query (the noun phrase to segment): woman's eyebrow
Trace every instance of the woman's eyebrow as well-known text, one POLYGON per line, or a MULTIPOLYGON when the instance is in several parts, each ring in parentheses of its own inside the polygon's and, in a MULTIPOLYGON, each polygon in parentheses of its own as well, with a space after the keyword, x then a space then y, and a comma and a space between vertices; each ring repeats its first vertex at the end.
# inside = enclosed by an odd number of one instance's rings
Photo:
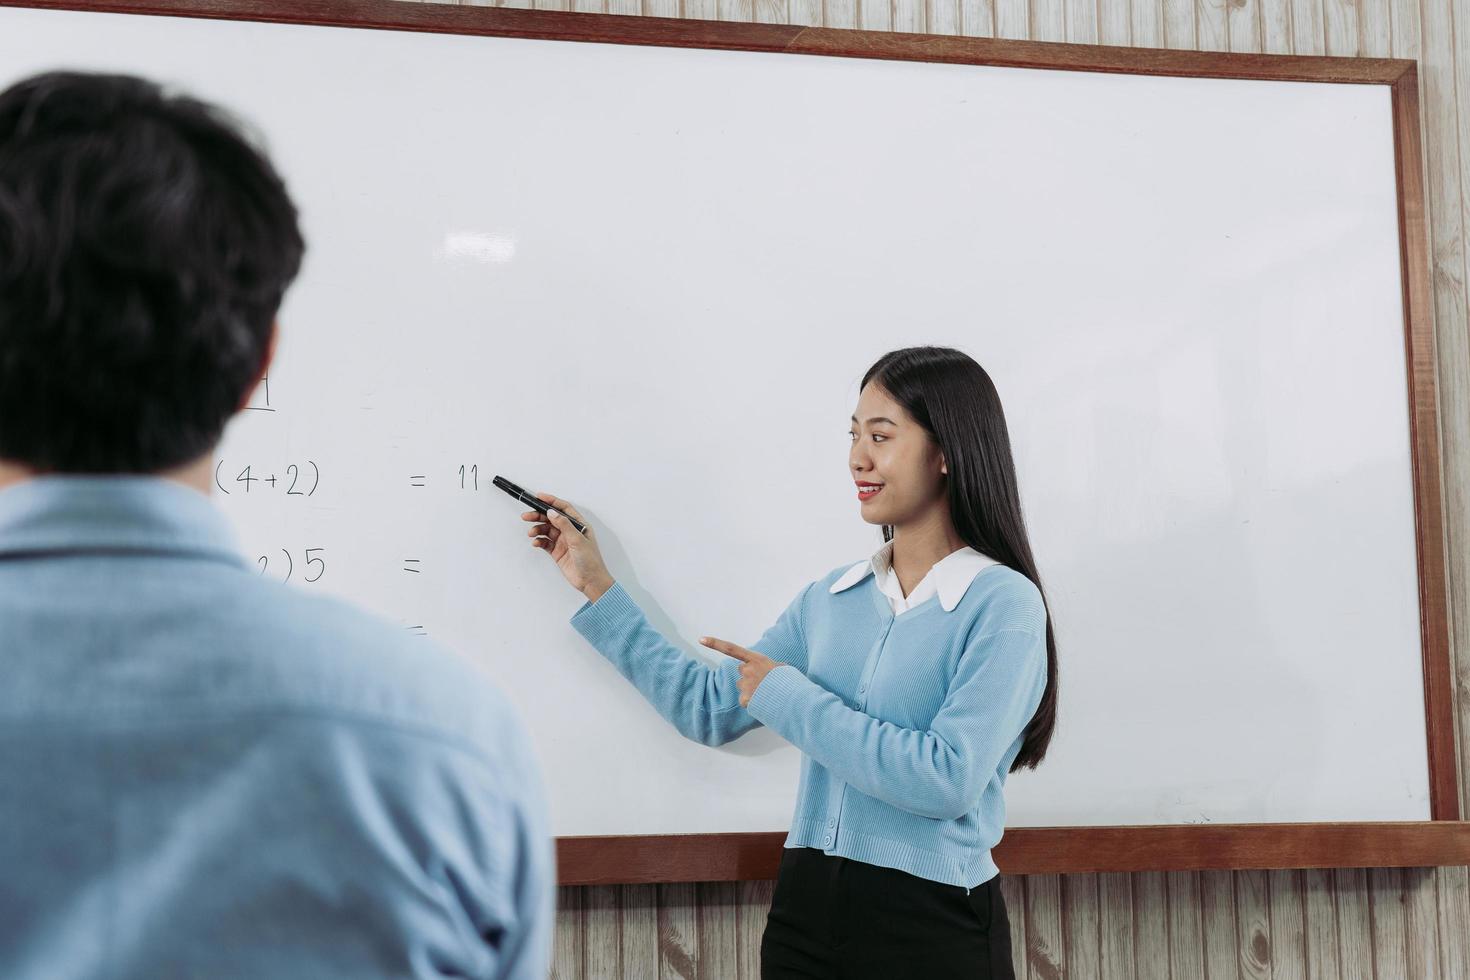
MULTIPOLYGON (((866 424, 871 425, 879 423, 883 423, 896 426, 898 424, 892 420, 885 417, 875 417, 867 420, 866 424)), ((858 420, 855 414, 852 418, 853 423, 858 421, 858 420)))

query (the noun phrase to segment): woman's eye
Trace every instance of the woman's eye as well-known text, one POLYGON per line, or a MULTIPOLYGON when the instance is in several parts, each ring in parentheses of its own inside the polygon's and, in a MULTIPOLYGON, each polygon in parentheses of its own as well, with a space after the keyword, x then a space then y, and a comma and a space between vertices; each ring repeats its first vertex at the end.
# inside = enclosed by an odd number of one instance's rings
MULTIPOLYGON (((873 438, 876 440, 882 441, 886 441, 886 436, 879 434, 874 433, 873 438)), ((857 434, 857 433, 850 431, 849 435, 855 439, 857 434)))

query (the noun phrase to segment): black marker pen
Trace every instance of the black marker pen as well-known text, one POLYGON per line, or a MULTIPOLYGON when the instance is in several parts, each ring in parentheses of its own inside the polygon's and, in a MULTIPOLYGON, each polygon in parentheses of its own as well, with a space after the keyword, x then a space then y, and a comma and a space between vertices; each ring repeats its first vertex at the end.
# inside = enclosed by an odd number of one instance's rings
MULTIPOLYGON (((544 516, 550 507, 549 505, 510 481, 498 475, 493 477, 493 484, 513 497, 536 510, 544 516)), ((586 534, 587 526, 578 521, 569 514, 564 514, 568 521, 577 529, 579 533, 586 534)))

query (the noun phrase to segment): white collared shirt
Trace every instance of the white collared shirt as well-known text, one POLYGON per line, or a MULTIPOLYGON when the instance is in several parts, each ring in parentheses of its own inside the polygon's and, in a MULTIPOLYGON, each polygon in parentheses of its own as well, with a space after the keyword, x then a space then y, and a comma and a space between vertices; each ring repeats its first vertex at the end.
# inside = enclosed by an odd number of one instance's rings
POLYGON ((834 594, 854 585, 870 573, 874 574, 876 583, 888 599, 895 616, 915 607, 937 594, 941 605, 946 612, 952 611, 959 603, 976 575, 985 568, 998 562, 968 546, 955 551, 934 564, 908 596, 904 596, 898 578, 891 565, 894 541, 888 541, 868 560, 853 565, 830 587, 829 592, 834 594))

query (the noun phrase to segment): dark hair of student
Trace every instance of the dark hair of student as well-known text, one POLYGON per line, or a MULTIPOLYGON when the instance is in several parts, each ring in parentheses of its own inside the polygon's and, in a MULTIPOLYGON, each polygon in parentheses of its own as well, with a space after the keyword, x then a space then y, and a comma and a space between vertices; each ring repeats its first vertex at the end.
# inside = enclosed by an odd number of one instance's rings
MULTIPOLYGON (((946 461, 948 501, 955 530, 968 546, 1023 574, 1042 591, 1021 510, 1015 470, 1006 421, 996 388, 983 368, 965 353, 949 348, 923 346, 891 351, 879 359, 862 378, 863 387, 874 381, 895 400, 934 438, 946 461)), ((1022 747, 1010 770, 1035 767, 1043 760, 1055 726, 1057 689, 1057 656, 1050 615, 1046 620, 1047 684, 1038 708, 1025 729, 1022 747)), ((883 526, 884 541, 893 539, 892 526, 883 526)))
POLYGON ((25 79, 0 93, 0 457, 48 473, 151 473, 186 463, 208 452, 261 374, 274 319, 286 289, 298 273, 304 250, 295 208, 281 179, 261 151, 243 136, 241 124, 218 108, 132 76, 55 71, 25 79))

